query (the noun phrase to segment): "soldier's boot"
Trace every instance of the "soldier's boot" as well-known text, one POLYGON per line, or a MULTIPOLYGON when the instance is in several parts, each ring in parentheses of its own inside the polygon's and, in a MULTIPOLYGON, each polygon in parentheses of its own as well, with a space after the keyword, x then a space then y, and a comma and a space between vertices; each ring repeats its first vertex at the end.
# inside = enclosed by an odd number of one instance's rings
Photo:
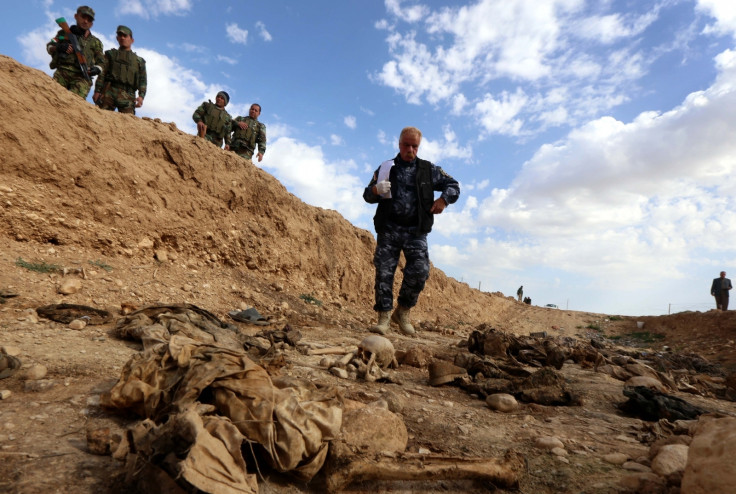
POLYGON ((391 317, 391 321, 399 325, 400 330, 405 334, 412 335, 416 333, 414 328, 410 322, 409 317, 410 313, 410 309, 399 305, 394 311, 391 317))
POLYGON ((370 328, 369 329, 371 332, 383 335, 387 334, 389 330, 390 326, 390 311, 383 311, 378 313, 378 323, 370 328))

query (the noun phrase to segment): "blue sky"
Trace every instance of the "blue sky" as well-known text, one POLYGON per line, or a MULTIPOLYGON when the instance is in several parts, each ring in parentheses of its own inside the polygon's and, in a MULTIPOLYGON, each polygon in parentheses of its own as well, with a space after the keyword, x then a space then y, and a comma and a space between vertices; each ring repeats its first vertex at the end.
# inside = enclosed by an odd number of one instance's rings
MULTIPOLYGON (((116 25, 125 24, 134 31, 134 50, 148 61, 149 92, 138 114, 176 122, 178 127, 193 134, 192 110, 224 88, 231 94, 230 114, 245 115, 251 102, 261 103, 269 141, 265 159, 259 164, 305 202, 338 211, 355 225, 372 231, 373 207, 362 202, 362 191, 378 164, 396 154, 398 133, 406 125, 418 126, 425 135, 418 155, 440 165, 461 183, 461 199, 438 217, 429 239, 431 261, 449 275, 483 290, 513 295, 521 284, 534 304, 611 314, 650 315, 711 308, 710 282, 723 269, 736 278, 736 46, 736 4, 733 0, 591 1, 578 0, 374 1, 256 1, 132 0, 91 3, 97 14, 93 29, 107 49, 113 47, 116 25)), ((45 44, 57 30, 54 19, 62 15, 71 20, 79 2, 29 0, 3 6, 1 53, 50 74, 45 44)))

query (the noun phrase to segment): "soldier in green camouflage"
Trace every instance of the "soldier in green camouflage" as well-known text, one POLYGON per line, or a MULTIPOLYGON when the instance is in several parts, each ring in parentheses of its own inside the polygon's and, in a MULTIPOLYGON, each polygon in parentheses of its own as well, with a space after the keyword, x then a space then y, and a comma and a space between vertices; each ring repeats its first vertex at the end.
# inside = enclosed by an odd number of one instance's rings
POLYGON ((133 34, 130 28, 122 25, 117 27, 116 36, 120 48, 105 51, 105 69, 96 81, 93 99, 102 109, 113 111, 117 108, 120 113, 128 113, 135 114, 135 108, 141 107, 146 94, 147 84, 147 77, 145 60, 132 51, 131 47, 134 42, 133 34))
POLYGON ((232 119, 230 115, 224 108, 228 103, 230 98, 228 93, 224 91, 219 91, 216 96, 216 100, 214 104, 210 101, 202 103, 195 111, 192 117, 194 121, 197 125, 198 135, 204 138, 222 148, 223 139, 225 144, 225 150, 229 150, 231 141, 231 125, 232 119))
POLYGON ((248 117, 237 116, 232 123, 232 129, 233 135, 231 148, 235 153, 249 161, 251 160, 257 145, 258 150, 257 158, 260 163, 266 150, 266 125, 257 120, 261 112, 261 106, 257 103, 253 103, 250 108, 248 117))
MULTIPOLYGON (((91 84, 84 76, 67 34, 63 30, 59 30, 57 34, 47 45, 47 52, 53 57, 49 68, 56 69, 52 78, 73 93, 86 98, 91 88, 91 84)), ((90 29, 94 21, 95 14, 93 9, 87 6, 79 6, 74 16, 76 23, 70 29, 77 37, 89 67, 89 77, 101 74, 104 67, 103 43, 91 33, 90 29)))

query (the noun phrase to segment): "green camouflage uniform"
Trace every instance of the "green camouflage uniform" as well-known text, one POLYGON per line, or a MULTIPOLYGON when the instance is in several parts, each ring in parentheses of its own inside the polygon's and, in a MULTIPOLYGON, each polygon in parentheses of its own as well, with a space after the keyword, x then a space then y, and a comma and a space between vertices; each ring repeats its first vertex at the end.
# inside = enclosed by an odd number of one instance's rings
POLYGON ((232 138, 231 150, 243 158, 250 160, 254 153, 257 145, 259 154, 265 154, 266 148, 266 125, 248 116, 245 117, 239 116, 233 120, 231 125, 233 134, 232 138), (246 130, 241 129, 238 122, 245 122, 248 126, 246 130))
POLYGON ((135 114, 136 90, 140 98, 145 98, 147 87, 147 77, 145 60, 130 50, 111 49, 105 52, 105 71, 96 79, 95 92, 101 93, 98 103, 102 109, 114 111, 117 107, 120 113, 130 113, 135 114))
MULTIPOLYGON (((51 48, 63 41, 69 42, 68 36, 63 30, 59 30, 57 34, 47 45, 47 51, 53 57, 49 67, 56 70, 53 75, 53 79, 73 93, 86 98, 91 88, 91 83, 87 81, 82 73, 76 54, 50 52, 51 48)), ((103 69, 105 63, 102 42, 89 31, 86 36, 77 37, 83 53, 90 68, 96 65, 103 69)))
POLYGON ((230 115, 224 108, 220 109, 213 102, 209 101, 201 104, 195 111, 192 117, 195 123, 202 121, 207 127, 205 138, 222 148, 223 141, 228 147, 231 142, 231 125, 232 119, 230 115))

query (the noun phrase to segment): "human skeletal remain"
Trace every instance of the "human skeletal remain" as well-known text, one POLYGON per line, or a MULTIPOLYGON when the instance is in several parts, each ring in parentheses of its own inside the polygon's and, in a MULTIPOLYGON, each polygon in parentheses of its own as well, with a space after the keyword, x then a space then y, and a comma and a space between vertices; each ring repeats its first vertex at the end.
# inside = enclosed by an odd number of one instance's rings
POLYGON ((395 350, 391 341, 384 337, 379 335, 370 335, 363 339, 358 346, 358 351, 357 356, 363 363, 367 365, 366 376, 370 375, 373 365, 376 364, 380 368, 384 369, 389 367, 394 368, 399 367, 395 357, 395 350))

